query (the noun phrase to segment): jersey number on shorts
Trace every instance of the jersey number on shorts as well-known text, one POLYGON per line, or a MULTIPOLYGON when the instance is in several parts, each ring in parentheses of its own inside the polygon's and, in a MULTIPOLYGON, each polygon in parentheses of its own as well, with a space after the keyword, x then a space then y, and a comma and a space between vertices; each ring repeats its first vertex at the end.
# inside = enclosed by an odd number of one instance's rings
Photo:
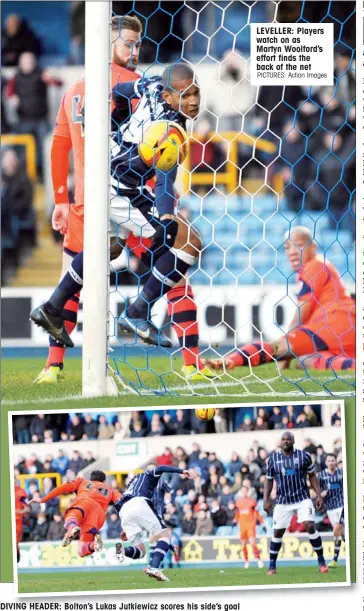
POLYGON ((81 136, 84 137, 84 125, 85 121, 84 112, 84 97, 82 100, 82 104, 79 110, 79 103, 81 99, 81 95, 75 95, 72 99, 72 120, 74 124, 78 124, 79 123, 81 127, 81 136))

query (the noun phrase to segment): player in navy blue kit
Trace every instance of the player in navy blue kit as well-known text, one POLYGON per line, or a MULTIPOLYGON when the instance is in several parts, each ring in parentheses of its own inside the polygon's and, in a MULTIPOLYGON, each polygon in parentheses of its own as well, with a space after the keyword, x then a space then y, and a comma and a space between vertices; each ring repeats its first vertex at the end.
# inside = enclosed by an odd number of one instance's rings
POLYGON ((345 540, 344 511, 343 471, 337 467, 337 462, 335 454, 328 454, 326 457, 326 468, 318 474, 319 483, 322 491, 322 497, 324 500, 328 517, 333 528, 334 538, 334 555, 333 560, 327 565, 331 568, 336 568, 342 540, 345 540))
POLYGON ((318 479, 310 456, 307 452, 294 449, 294 435, 290 432, 285 432, 281 438, 281 449, 270 454, 264 488, 264 510, 269 511, 271 506, 270 497, 274 480, 277 484, 277 499, 273 513, 273 536, 270 543, 270 560, 268 574, 276 574, 276 562, 282 543, 282 539, 286 529, 289 525, 293 514, 297 513, 298 523, 304 523, 312 546, 318 556, 319 571, 325 574, 328 570, 323 554, 322 540, 315 526, 315 509, 311 499, 307 483, 307 476, 316 495, 316 504, 318 511, 323 507, 323 503, 318 479))
POLYGON ((123 549, 120 543, 116 543, 116 554, 120 562, 124 555, 133 559, 143 558, 146 552, 143 540, 144 536, 144 531, 148 534, 150 543, 157 541, 149 566, 143 570, 147 575, 160 581, 170 581, 159 568, 170 547, 170 533, 162 518, 158 513, 153 502, 153 498, 163 473, 177 473, 186 475, 190 479, 194 479, 193 471, 185 470, 170 466, 160 466, 144 472, 133 477, 121 498, 115 505, 120 515, 122 529, 121 538, 132 545, 123 549))
MULTIPOLYGON (((115 234, 119 245, 124 246, 131 231, 143 238, 153 238, 145 263, 152 265, 152 273, 137 298, 119 318, 119 326, 125 331, 135 333, 147 343, 169 348, 173 344, 152 322, 150 316, 153 304, 186 277, 186 273, 197 260, 202 247, 200 236, 188 222, 176 215, 174 184, 177 172, 177 165, 168 172, 163 172, 145 163, 139 155, 138 146, 153 122, 163 120, 175 125, 184 132, 187 119, 193 120, 197 117, 200 107, 200 92, 193 69, 186 62, 179 62, 170 68, 166 68, 162 77, 142 78, 132 83, 119 83, 113 90, 113 100, 117 110, 131 109, 131 100, 139 99, 138 106, 127 122, 122 124, 118 132, 114 132, 111 141, 110 216, 111 232, 115 234), (155 176, 155 194, 146 182, 155 176)), ((46 309, 48 317, 42 319, 42 326, 59 341, 72 348, 73 343, 64 326, 61 313, 66 301, 83 287, 83 250, 74 259, 68 271, 42 309, 46 309)))

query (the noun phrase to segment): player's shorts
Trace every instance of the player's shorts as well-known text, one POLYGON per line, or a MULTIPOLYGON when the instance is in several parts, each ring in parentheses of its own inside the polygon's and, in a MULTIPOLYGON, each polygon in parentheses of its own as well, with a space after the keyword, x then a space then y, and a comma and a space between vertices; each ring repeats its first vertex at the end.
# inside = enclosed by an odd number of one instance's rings
POLYGON ((70 516, 74 516, 79 523, 81 528, 80 539, 83 539, 85 535, 93 534, 94 536, 102 527, 106 518, 106 512, 98 503, 82 500, 77 501, 77 498, 74 503, 66 510, 65 517, 69 518, 70 516))
POLYGON ((157 535, 167 527, 159 516, 150 501, 141 497, 134 497, 128 501, 121 507, 120 516, 122 529, 125 533, 129 542, 132 542, 134 545, 143 542, 143 533, 145 532, 150 536, 157 535))
POLYGON ((110 231, 112 236, 116 236, 120 239, 126 240, 130 232, 137 236, 144 238, 151 238, 154 234, 158 225, 153 216, 153 202, 146 200, 143 205, 137 207, 132 205, 130 199, 123 196, 113 195, 110 204, 110 231))
POLYGON ((332 527, 339 524, 343 524, 342 518, 343 514, 343 507, 340 507, 335 509, 329 510, 327 510, 327 515, 330 521, 332 527))
POLYGON ((240 529, 240 540, 245 541, 256 537, 256 530, 255 526, 248 526, 240 529))
POLYGON ((287 334, 287 338, 289 342, 291 351, 298 357, 302 356, 315 355, 322 352, 327 352, 334 356, 345 356, 351 359, 355 359, 355 313, 342 310, 338 310, 328 314, 325 322, 309 322, 294 329, 287 334))
POLYGON ((64 248, 74 252, 77 254, 83 250, 84 226, 84 208, 83 204, 75 205, 77 204, 70 204, 70 211, 68 219, 68 226, 66 234, 64 238, 64 248))
POLYGON ((293 515, 297 514, 298 523, 309 522, 313 522, 315 519, 315 511, 313 503, 311 499, 305 499, 305 500, 292 504, 279 504, 275 505, 273 513, 273 527, 275 530, 286 529, 290 524, 293 515))

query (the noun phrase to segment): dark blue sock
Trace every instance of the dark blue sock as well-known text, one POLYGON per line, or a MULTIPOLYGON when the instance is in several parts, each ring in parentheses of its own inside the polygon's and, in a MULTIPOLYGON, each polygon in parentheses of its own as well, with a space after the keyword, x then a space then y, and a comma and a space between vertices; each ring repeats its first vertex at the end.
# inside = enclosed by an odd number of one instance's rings
POLYGON ((168 541, 162 539, 162 540, 158 541, 157 545, 156 546, 151 560, 150 565, 153 568, 159 568, 165 556, 169 550, 170 545, 168 541))
POLYGON ((143 555, 139 548, 131 546, 124 548, 125 555, 133 559, 138 559, 142 557, 143 555))
POLYGON ((81 290, 83 283, 83 251, 75 256, 67 272, 54 291, 49 300, 45 304, 46 308, 50 315, 54 315, 56 316, 61 315, 63 309, 67 301, 76 293, 81 290))
POLYGON ((275 568, 277 559, 282 543, 282 538, 280 538, 272 537, 270 544, 269 555, 270 553, 270 561, 269 566, 273 568, 275 568))
POLYGON ((319 535, 317 531, 315 533, 311 534, 309 534, 309 539, 313 548, 316 553, 317 554, 319 563, 324 563, 323 549, 321 536, 319 535))
POLYGON ((153 269, 150 277, 146 283, 141 293, 132 305, 128 308, 128 315, 133 318, 145 318, 149 317, 151 308, 154 302, 166 293, 173 287, 184 277, 188 270, 193 264, 195 259, 190 255, 183 253, 186 261, 179 258, 169 249, 157 262, 153 269))
POLYGON ((336 538, 334 542, 334 561, 337 563, 340 552, 341 545, 342 539, 341 537, 337 538, 336 538))

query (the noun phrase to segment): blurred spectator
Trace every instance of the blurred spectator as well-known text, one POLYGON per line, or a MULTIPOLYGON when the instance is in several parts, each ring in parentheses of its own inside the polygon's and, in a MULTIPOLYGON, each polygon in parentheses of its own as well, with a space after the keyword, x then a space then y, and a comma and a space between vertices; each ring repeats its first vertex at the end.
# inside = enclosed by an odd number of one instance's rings
POLYGON ((338 407, 331 417, 331 424, 332 426, 336 426, 338 422, 340 426, 341 424, 341 409, 342 408, 338 407))
POLYGON ((77 0, 72 2, 71 27, 71 32, 72 36, 71 47, 70 63, 74 65, 83 65, 85 62, 85 2, 77 0))
POLYGON ((257 417, 255 426, 255 430, 260 431, 264 430, 268 430, 268 423, 261 418, 262 417, 257 417))
POLYGON ((37 443, 44 442, 44 432, 47 427, 47 422, 45 414, 39 414, 34 416, 33 417, 30 426, 31 438, 32 442, 37 443))
POLYGON ((299 414, 296 420, 296 428, 305 428, 310 427, 312 426, 310 420, 309 420, 304 412, 303 412, 299 414))
POLYGON ((210 467, 213 466, 216 468, 218 475, 221 475, 225 471, 223 463, 217 457, 216 453, 214 452, 210 452, 208 458, 209 463, 210 467))
POLYGON ((148 436, 155 436, 164 435, 164 426, 163 422, 160 417, 159 413, 154 413, 151 421, 150 428, 148 432, 148 436))
POLYGON ((53 436, 53 431, 49 429, 48 429, 44 431, 44 443, 51 443, 54 441, 53 436))
POLYGON ((171 416, 167 411, 163 416, 162 420, 163 422, 164 430, 164 434, 167 435, 173 435, 175 434, 175 430, 173 424, 173 422, 171 416))
POLYGON ((32 531, 31 536, 32 541, 43 541, 47 540, 48 529, 48 525, 47 518, 46 514, 42 512, 38 514, 35 527, 32 531))
POLYGON ((181 409, 177 409, 174 425, 175 433, 177 435, 186 435, 190 434, 190 427, 189 427, 187 414, 181 409))
POLYGON ((238 454, 234 451, 232 453, 230 462, 228 464, 228 472, 231 477, 234 477, 237 472, 239 472, 243 464, 238 454))
POLYGON ((161 465, 169 465, 169 466, 173 465, 173 460, 174 458, 173 453, 170 447, 165 447, 163 452, 161 455, 157 456, 156 462, 158 466, 161 465))
MULTIPOLYGON (((45 503, 45 512, 48 522, 52 518, 54 514, 59 512, 59 501, 60 503, 59 496, 55 498, 50 500, 45 503)), ((48 477, 43 479, 43 486, 42 495, 44 496, 50 492, 54 487, 52 479, 48 477)))
POLYGON ((303 409, 304 413, 309 421, 311 426, 317 426, 318 422, 317 416, 313 409, 311 405, 305 405, 303 409))
POLYGON ((65 533, 65 530, 63 525, 63 521, 62 517, 60 513, 54 513, 51 521, 48 528, 47 539, 51 541, 55 541, 62 540, 65 533))
POLYGON ((119 540, 121 531, 122 531, 121 522, 120 518, 117 512, 113 511, 108 514, 107 519, 107 539, 115 539, 119 540))
POLYGON ((236 506, 234 500, 228 500, 226 511, 227 519, 226 525, 232 526, 235 524, 236 506))
POLYGON ((92 464, 96 460, 91 451, 87 451, 85 456, 84 461, 85 467, 86 467, 92 464))
POLYGON ((13 426, 15 435, 15 439, 17 444, 27 444, 30 442, 29 419, 29 417, 25 415, 15 416, 13 422, 13 426))
POLYGON ((312 453, 316 453, 317 449, 317 446, 313 443, 311 438, 305 438, 304 441, 304 451, 305 451, 311 454, 312 453))
POLYGON ((98 435, 98 425, 96 421, 92 418, 91 414, 86 414, 84 420, 83 428, 84 432, 82 436, 82 439, 97 439, 98 435))
POLYGON ((195 535, 198 536, 211 535, 213 532, 213 523, 211 518, 207 511, 201 510, 198 513, 196 523, 195 535))
POLYGON ((142 426, 141 422, 137 421, 133 424, 133 428, 131 430, 130 434, 130 438, 136 438, 143 437, 147 434, 146 433, 145 429, 142 428, 142 426))
POLYGON ((129 429, 123 428, 123 427, 120 421, 116 421, 114 424, 114 439, 116 439, 121 440, 126 439, 130 436, 130 432, 129 429))
POLYGON ((2 66, 17 66, 20 55, 26 52, 39 56, 41 52, 41 44, 35 33, 31 30, 26 21, 21 19, 17 14, 9 14, 5 21, 5 27, 2 33, 2 66))
POLYGON ((74 450, 72 454, 72 457, 69 463, 68 470, 66 471, 72 471, 76 474, 78 474, 85 466, 85 462, 78 451, 74 450))
POLYGON ((243 423, 244 424, 240 425, 239 430, 244 432, 249 431, 253 431, 254 429, 254 425, 252 421, 252 419, 250 415, 246 414, 244 417, 243 423))
POLYGON ((72 441, 78 441, 82 439, 84 432, 84 427, 79 416, 75 415, 71 417, 71 423, 69 431, 69 440, 72 441))
POLYGON ((214 474, 215 475, 211 475, 209 483, 207 487, 207 489, 206 496, 211 499, 212 498, 216 498, 219 496, 220 492, 220 487, 219 482, 218 475, 214 474))
POLYGON ((57 456, 53 459, 52 464, 52 468, 63 476, 67 471, 69 467, 69 462, 70 462, 67 456, 65 456, 64 451, 60 448, 57 452, 57 456))
POLYGON ((280 428, 280 426, 279 426, 282 422, 282 416, 280 407, 276 406, 274 406, 272 412, 272 413, 269 418, 269 428, 273 429, 280 428))
POLYGON ((210 513, 213 524, 216 529, 221 526, 225 526, 227 522, 227 514, 225 508, 223 507, 218 499, 214 499, 211 503, 210 509, 210 513))
POLYGON ((26 467, 29 474, 40 473, 42 473, 43 466, 38 457, 35 453, 32 453, 26 460, 26 467))
POLYGON ((44 71, 38 67, 36 57, 33 53, 27 52, 21 54, 19 60, 19 67, 13 79, 9 80, 7 87, 7 96, 11 105, 15 110, 17 115, 18 121, 14 128, 17 133, 30 133, 34 135, 36 140, 37 154, 37 162, 38 176, 42 181, 43 171, 43 149, 44 141, 50 129, 49 122, 49 116, 47 87, 51 85, 62 86, 63 82, 59 79, 52 77, 49 72, 44 71))
POLYGON ((193 514, 192 510, 188 510, 184 515, 184 516, 181 521, 181 525, 182 533, 185 535, 193 535, 195 534, 196 524, 196 519, 193 514))
POLYGON ((227 422, 226 409, 216 408, 214 417, 215 431, 217 433, 226 433, 227 431, 227 422))
POLYGON ((289 424, 293 427, 295 426, 296 420, 294 412, 294 408, 292 405, 288 405, 286 410, 288 419, 289 420, 289 424))
POLYGON ((52 465, 50 461, 49 460, 45 460, 43 464, 42 473, 54 473, 52 465))
POLYGON ((2 209, 1 213, 2 223, 2 238, 7 237, 15 241, 18 246, 21 247, 20 239, 26 238, 31 246, 34 246, 36 242, 36 226, 35 215, 33 207, 33 186, 26 172, 24 165, 21 163, 17 154, 14 149, 4 149, 1 156, 1 175, 2 179, 1 200, 2 209), (24 222, 27 222, 27 226, 23 228, 24 222))

